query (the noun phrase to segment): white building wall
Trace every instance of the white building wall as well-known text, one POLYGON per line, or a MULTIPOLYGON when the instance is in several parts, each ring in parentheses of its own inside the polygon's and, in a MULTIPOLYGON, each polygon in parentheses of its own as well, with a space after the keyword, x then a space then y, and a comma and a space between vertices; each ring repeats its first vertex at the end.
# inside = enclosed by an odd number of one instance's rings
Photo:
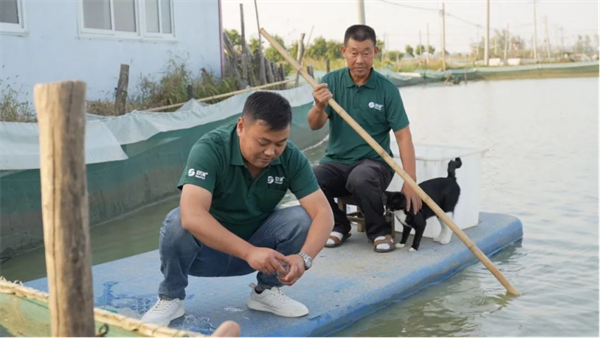
POLYGON ((82 7, 81 0, 42 1, 38 0, 22 0, 25 28, 25 32, 20 34, 0 32, 0 77, 2 87, 10 86, 21 93, 20 99, 32 101, 32 88, 35 83, 77 79, 86 81, 88 86, 88 99, 112 98, 116 87, 121 64, 130 64, 129 92, 134 93, 141 75, 150 76, 157 80, 170 60, 184 61, 195 74, 203 67, 221 77, 221 50, 219 0, 188 1, 184 0, 173 0, 174 37, 170 39, 132 38, 123 38, 91 35, 82 33, 82 7))

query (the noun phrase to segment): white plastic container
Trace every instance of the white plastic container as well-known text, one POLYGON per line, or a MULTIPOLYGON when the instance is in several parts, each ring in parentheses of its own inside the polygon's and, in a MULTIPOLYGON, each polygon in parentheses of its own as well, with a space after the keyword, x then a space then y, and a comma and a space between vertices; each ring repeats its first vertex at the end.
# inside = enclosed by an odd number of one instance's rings
MULTIPOLYGON (((457 157, 462 159, 462 167, 456 170, 457 181, 461 189, 461 194, 453 218, 455 224, 461 229, 476 226, 479 222, 481 166, 481 161, 486 150, 479 148, 457 147, 442 145, 415 144, 417 184, 432 178, 447 177, 447 169, 449 161, 457 157)), ((424 236, 432 238, 438 235, 441 227, 437 217, 433 217, 428 220, 424 236)), ((400 191, 404 181, 396 173, 387 190, 392 191, 400 191)), ((397 145, 394 137, 392 136, 391 148, 394 155, 395 162, 402 166, 397 145)), ((395 219, 395 227, 397 232, 402 232, 403 228, 399 221, 395 219)))

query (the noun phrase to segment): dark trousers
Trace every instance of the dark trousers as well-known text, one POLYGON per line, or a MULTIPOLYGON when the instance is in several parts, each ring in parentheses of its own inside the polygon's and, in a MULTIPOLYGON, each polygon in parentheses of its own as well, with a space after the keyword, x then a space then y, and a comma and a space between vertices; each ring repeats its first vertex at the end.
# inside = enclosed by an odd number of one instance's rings
POLYGON ((333 212, 335 222, 334 231, 346 234, 350 232, 351 228, 350 222, 334 200, 335 197, 352 196, 364 214, 367 237, 372 240, 380 236, 391 234, 391 227, 386 221, 384 215, 384 192, 392 180, 393 174, 382 161, 366 159, 351 165, 345 165, 337 163, 325 163, 314 167, 314 172, 319 184, 327 199, 333 212))

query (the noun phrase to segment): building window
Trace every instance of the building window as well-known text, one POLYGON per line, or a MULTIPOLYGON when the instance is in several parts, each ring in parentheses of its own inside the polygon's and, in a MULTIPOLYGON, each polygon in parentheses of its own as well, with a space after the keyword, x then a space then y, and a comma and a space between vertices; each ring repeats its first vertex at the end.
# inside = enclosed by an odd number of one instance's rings
POLYGON ((135 0, 83 0, 83 28, 89 32, 104 33, 112 32, 137 33, 136 5, 135 0))
POLYGON ((172 34, 172 5, 171 0, 144 0, 145 6, 146 32, 153 34, 172 34))
POLYGON ((22 0, 0 0, 0 32, 15 33, 25 33, 25 27, 23 11, 23 7, 22 0))
POLYGON ((82 6, 82 32, 85 36, 88 33, 96 35, 137 38, 160 38, 173 36, 173 6, 171 0, 81 0, 82 6))

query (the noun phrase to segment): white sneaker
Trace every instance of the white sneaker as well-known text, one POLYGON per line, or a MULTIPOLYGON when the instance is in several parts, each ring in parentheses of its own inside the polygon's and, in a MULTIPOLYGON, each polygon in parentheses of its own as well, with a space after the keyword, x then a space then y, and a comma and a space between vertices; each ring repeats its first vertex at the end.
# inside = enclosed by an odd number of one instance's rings
POLYGON ((270 312, 276 315, 284 317, 301 317, 307 315, 309 312, 308 308, 300 302, 294 300, 283 294, 280 288, 274 287, 271 289, 266 289, 260 294, 256 293, 255 289, 256 285, 254 284, 249 284, 252 289, 250 297, 247 305, 251 309, 261 311, 270 312))
POLYGON ((164 326, 168 326, 171 321, 178 318, 183 316, 185 312, 183 305, 183 301, 179 299, 168 300, 160 299, 160 297, 153 307, 148 310, 141 319, 141 321, 149 323, 156 324, 164 326))

